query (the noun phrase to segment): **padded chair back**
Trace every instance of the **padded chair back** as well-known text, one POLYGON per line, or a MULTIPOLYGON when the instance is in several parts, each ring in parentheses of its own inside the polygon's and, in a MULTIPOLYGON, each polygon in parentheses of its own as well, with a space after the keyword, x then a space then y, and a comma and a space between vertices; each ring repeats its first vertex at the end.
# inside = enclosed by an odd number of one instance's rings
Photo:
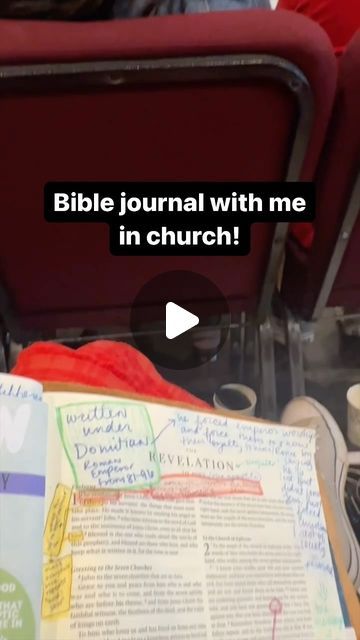
POLYGON ((318 318, 325 306, 343 306, 348 310, 358 310, 360 306, 360 167, 360 30, 348 46, 340 61, 337 96, 327 142, 322 155, 317 180, 317 214, 315 222, 315 237, 313 245, 309 253, 301 252, 293 243, 289 243, 286 259, 282 292, 284 298, 290 307, 304 317, 318 318))
MULTIPOLYGON (((0 21, 0 107, 1 171, 0 208, 4 220, 0 259, 1 309, 6 324, 14 329, 47 330, 72 326, 93 327, 126 323, 135 294, 148 279, 165 270, 190 269, 211 278, 227 297, 232 310, 267 314, 286 233, 286 224, 253 225, 249 257, 114 257, 109 254, 108 226, 89 224, 48 224, 43 218, 43 186, 52 180, 114 180, 265 181, 313 179, 333 103, 336 79, 336 62, 327 36, 315 23, 290 12, 267 12, 256 10, 94 23, 68 23, 0 21)), ((184 304, 188 295, 184 282, 184 304)))

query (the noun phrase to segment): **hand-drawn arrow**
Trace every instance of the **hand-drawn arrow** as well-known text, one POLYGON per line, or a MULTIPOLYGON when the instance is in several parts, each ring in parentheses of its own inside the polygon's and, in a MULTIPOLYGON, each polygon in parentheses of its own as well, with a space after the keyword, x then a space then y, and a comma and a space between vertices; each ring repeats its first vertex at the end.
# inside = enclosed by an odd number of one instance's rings
POLYGON ((165 430, 171 426, 171 427, 175 427, 175 419, 170 419, 167 424, 154 439, 152 443, 153 444, 156 442, 165 431, 165 430))

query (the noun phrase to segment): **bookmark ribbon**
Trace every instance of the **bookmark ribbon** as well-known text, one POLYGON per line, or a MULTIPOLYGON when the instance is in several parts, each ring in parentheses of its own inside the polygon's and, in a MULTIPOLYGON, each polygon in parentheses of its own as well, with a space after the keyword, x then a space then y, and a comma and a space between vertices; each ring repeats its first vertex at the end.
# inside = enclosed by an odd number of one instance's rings
POLYGON ((24 473, 0 472, 0 494, 6 494, 30 496, 41 497, 45 497, 45 476, 24 473))

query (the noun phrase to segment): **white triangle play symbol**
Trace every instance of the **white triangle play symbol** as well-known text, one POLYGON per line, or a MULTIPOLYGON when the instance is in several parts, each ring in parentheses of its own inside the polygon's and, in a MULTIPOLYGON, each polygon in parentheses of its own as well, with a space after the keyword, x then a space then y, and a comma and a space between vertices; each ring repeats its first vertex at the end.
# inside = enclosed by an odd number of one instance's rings
POLYGON ((171 340, 199 324, 199 318, 195 315, 173 302, 168 302, 166 305, 166 337, 171 340))

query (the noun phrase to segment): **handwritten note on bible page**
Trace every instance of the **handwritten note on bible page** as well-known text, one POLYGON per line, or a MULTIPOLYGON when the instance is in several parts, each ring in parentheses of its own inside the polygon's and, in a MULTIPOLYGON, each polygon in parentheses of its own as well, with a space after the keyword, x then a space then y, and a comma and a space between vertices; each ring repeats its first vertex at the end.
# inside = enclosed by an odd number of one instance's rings
POLYGON ((328 640, 345 640, 346 633, 336 584, 314 462, 315 433, 312 429, 279 427, 249 419, 244 422, 222 416, 106 396, 71 393, 47 393, 50 414, 46 504, 47 516, 44 545, 43 640, 107 640, 328 640))

